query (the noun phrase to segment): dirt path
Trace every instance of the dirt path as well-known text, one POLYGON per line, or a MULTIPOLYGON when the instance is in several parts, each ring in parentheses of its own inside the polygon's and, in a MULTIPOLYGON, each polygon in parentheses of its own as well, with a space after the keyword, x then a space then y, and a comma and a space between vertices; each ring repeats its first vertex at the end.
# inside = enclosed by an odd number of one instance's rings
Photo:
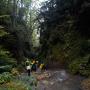
MULTIPOLYGON (((69 74, 64 70, 55 70, 51 71, 52 70, 48 71, 47 71, 40 74, 41 73, 33 73, 32 76, 36 78, 37 78, 37 82, 38 81, 36 88, 35 86, 32 86, 32 90, 81 90, 80 83, 81 82, 83 78, 78 76, 73 76, 69 74)), ((26 83, 30 86, 31 81, 32 78, 33 77, 29 77, 25 74, 27 73, 25 73, 21 75, 19 79, 20 79, 25 82, 26 85, 26 83), (30 80, 29 78, 30 78, 31 78, 30 80)))
POLYGON ((44 75, 45 74, 46 75, 45 78, 43 77, 44 78, 38 81, 37 89, 35 90, 81 90, 80 87, 80 83, 82 79, 81 77, 77 76, 72 76, 68 74, 65 70, 62 70, 58 71, 48 71, 43 74, 44 75))

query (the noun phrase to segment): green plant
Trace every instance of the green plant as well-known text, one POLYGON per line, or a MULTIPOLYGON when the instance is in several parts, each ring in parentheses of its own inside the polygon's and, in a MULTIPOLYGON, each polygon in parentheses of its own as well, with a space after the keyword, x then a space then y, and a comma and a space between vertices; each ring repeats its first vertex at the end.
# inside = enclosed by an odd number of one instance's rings
POLYGON ((27 86, 21 82, 19 81, 17 82, 11 81, 9 82, 4 84, 0 86, 0 90, 30 90, 32 89, 27 89, 27 86))
POLYGON ((86 65, 82 67, 79 71, 80 74, 84 76, 90 76, 90 64, 84 64, 86 65))
POLYGON ((72 74, 77 74, 79 70, 80 64, 80 62, 75 60, 74 62, 73 60, 73 62, 69 64, 69 70, 70 70, 72 74))
POLYGON ((11 81, 12 80, 12 76, 9 72, 5 72, 1 74, 0 75, 0 84, 3 84, 11 81))
POLYGON ((12 65, 3 65, 5 66, 0 66, 0 73, 6 72, 10 72, 12 68, 12 65))
POLYGON ((89 61, 90 59, 90 55, 87 55, 87 56, 80 58, 77 59, 72 61, 69 65, 69 70, 72 72, 70 73, 77 74, 77 73, 85 76, 90 76, 90 65, 89 61))

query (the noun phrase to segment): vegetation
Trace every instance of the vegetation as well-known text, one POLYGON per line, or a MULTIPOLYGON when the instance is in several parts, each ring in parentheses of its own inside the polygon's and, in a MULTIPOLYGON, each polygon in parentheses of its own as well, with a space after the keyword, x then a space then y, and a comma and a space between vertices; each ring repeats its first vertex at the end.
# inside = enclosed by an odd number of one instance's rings
POLYGON ((30 85, 29 87, 24 83, 19 80, 16 83, 16 79, 15 81, 13 81, 15 77, 17 77, 20 73, 23 69, 24 68, 22 63, 24 62, 26 58, 30 58, 32 55, 31 49, 32 47, 32 36, 33 28, 34 30, 37 26, 37 24, 34 25, 35 21, 36 20, 34 20, 37 14, 36 13, 36 9, 38 9, 34 7, 35 5, 32 7, 31 2, 32 4, 34 3, 30 0, 1 0, 0 3, 0 90, 31 90, 30 87, 31 89, 30 85), (34 15, 32 18, 32 14, 34 15), (22 85, 23 83, 23 87, 22 85), (32 9, 32 12, 31 10, 32 9), (21 69, 22 67, 22 70, 21 69))
MULTIPOLYGON (((42 62, 46 62, 44 63, 48 65, 48 67, 57 67, 61 68, 62 67, 69 70, 72 74, 77 74, 88 77, 90 76, 90 1, 88 0, 48 0, 45 2, 41 4, 41 8, 36 5, 39 1, 31 0, 0 0, 0 84, 4 83, 12 88, 13 85, 15 84, 15 88, 19 86, 10 80, 12 79, 11 73, 14 77, 15 76, 19 75, 23 68, 26 58, 29 58, 31 61, 31 58, 36 58, 42 62), (9 72, 10 73, 5 73, 5 72, 9 72)), ((24 88, 20 87, 24 90, 24 88)))
POLYGON ((86 0, 49 0, 48 2, 47 0, 41 8, 40 11, 38 18, 38 20, 40 24, 40 33, 41 51, 40 55, 48 60, 50 61, 48 62, 55 62, 53 63, 59 62, 60 64, 60 66, 65 66, 63 67, 69 68, 70 71, 75 74, 77 73, 83 75, 89 76, 90 74, 89 72, 90 68, 90 29, 89 31, 90 27, 89 25, 90 19, 90 14, 89 9, 90 11, 90 4, 89 6, 90 1, 86 0))
POLYGON ((0 84, 3 84, 11 81, 12 77, 12 75, 10 73, 6 72, 0 75, 0 84))
MULTIPOLYGON (((27 90, 27 87, 22 83, 20 82, 15 83, 17 82, 10 82, 5 84, 4 83, 4 87, 3 84, 0 88, 2 90, 27 90)), ((30 89, 29 89, 28 90, 32 90, 30 89)))

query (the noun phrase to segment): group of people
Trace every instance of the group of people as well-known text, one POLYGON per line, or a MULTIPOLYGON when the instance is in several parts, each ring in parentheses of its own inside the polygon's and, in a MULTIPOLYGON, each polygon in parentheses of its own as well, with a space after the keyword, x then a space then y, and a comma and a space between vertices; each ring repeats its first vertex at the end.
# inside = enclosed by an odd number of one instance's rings
POLYGON ((44 68, 45 70, 45 64, 44 63, 40 63, 39 61, 34 60, 30 61, 27 59, 25 63, 26 68, 28 76, 32 75, 31 74, 31 72, 37 72, 35 71, 41 72, 44 68))

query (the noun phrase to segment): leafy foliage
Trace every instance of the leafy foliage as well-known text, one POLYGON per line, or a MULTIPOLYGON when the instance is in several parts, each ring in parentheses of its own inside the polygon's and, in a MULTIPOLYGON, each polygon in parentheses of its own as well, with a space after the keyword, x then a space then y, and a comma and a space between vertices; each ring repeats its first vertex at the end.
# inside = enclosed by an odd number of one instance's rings
POLYGON ((6 72, 10 72, 12 68, 12 65, 3 65, 5 66, 0 66, 0 73, 6 72))
MULTIPOLYGON (((9 53, 11 52, 6 49, 5 48, 2 44, 0 44, 0 73, 5 72, 10 72, 12 68, 12 67, 16 65, 16 62, 14 58, 13 58, 11 53, 9 53)), ((10 34, 5 31, 4 30, 3 26, 1 29, 0 27, 0 39, 2 39, 2 37, 6 36, 4 35, 8 35, 10 34)), ((1 43, 1 40, 0 42, 1 43)))
POLYGON ((33 23, 33 21, 31 19, 31 9, 30 11, 31 5, 31 0, 4 0, 0 1, 0 26, 3 26, 1 27, 0 28, 0 37, 1 35, 0 41, 0 45, 2 44, 6 49, 7 47, 7 50, 11 52, 14 58, 16 58, 18 63, 19 63, 24 60, 25 57, 29 57, 31 54, 31 44, 32 44, 31 40, 32 34, 32 30, 31 23, 33 23), (4 35, 3 35, 4 33, 8 33, 4 35))
POLYGON ((10 73, 6 72, 2 73, 4 74, 0 74, 0 84, 3 84, 11 81, 12 77, 12 75, 10 73))
POLYGON ((40 32, 41 38, 40 36, 41 47, 41 51, 40 55, 45 58, 48 59, 48 62, 53 61, 55 62, 60 61, 60 63, 64 62, 64 66, 68 67, 68 65, 72 73, 75 73, 73 74, 80 73, 78 74, 89 76, 89 66, 90 64, 88 54, 89 56, 90 50, 90 42, 89 44, 90 36, 90 24, 87 22, 90 22, 90 11, 89 13, 90 5, 90 1, 86 0, 50 0, 48 2, 47 0, 41 8, 40 11, 38 18, 38 20, 40 24, 40 32), (81 69, 81 65, 82 65, 83 69, 81 69), (83 66, 84 64, 87 66, 83 66))
POLYGON ((5 50, 1 48, 0 47, 1 52, 0 50, 0 65, 15 64, 16 63, 14 59, 12 58, 11 57, 10 52, 5 50))
MULTIPOLYGON (((0 89, 5 90, 27 90, 27 87, 21 82, 15 82, 11 81, 7 83, 2 85, 0 88, 0 89), (4 86, 3 87, 3 85, 4 85, 4 86)), ((30 88, 29 90, 31 90, 30 88)))

